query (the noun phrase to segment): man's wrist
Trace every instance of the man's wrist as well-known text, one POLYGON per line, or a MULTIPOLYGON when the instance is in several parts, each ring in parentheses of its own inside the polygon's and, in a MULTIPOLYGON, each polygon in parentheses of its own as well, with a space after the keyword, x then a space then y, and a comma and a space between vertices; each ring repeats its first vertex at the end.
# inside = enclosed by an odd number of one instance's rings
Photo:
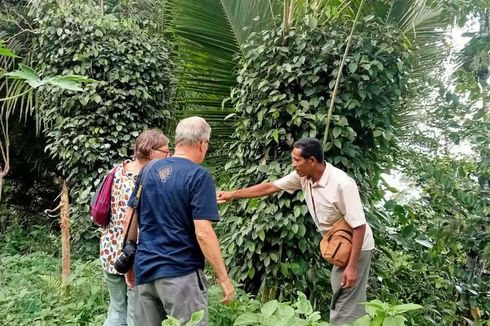
POLYGON ((357 262, 350 262, 351 261, 354 259, 349 259, 349 262, 346 267, 346 269, 352 269, 357 270, 358 266, 357 262))

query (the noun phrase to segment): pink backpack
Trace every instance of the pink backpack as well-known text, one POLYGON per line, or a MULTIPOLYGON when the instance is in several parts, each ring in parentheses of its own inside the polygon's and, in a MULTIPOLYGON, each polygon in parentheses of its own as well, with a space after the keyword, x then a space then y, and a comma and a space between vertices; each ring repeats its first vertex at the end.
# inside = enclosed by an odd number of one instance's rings
POLYGON ((117 168, 115 167, 107 174, 102 182, 98 187, 96 191, 91 200, 90 205, 91 209, 90 212, 92 222, 100 226, 106 226, 110 223, 111 209, 111 191, 115 174, 117 168))

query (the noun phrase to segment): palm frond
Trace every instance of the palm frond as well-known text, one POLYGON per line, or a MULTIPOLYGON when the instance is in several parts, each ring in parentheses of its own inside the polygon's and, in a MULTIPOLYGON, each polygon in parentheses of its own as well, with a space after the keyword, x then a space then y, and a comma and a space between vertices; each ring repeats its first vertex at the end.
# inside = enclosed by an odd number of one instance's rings
POLYGON ((6 116, 7 118, 16 110, 20 119, 27 119, 27 117, 31 115, 36 117, 36 132, 40 132, 41 118, 35 114, 35 109, 36 101, 34 92, 30 85, 21 80, 11 80, 6 78, 8 77, 0 75, 0 116, 6 116))
MULTIPOLYGON (((224 120, 231 112, 231 108, 223 104, 223 100, 229 96, 231 90, 237 83, 235 74, 237 63, 237 58, 241 53, 240 47, 246 40, 251 33, 278 24, 273 13, 282 2, 277 0, 251 1, 219 0, 203 0, 198 2, 191 0, 170 0, 167 4, 169 29, 175 41, 181 70, 179 76, 177 95, 175 101, 176 105, 181 108, 175 112, 174 117, 176 121, 189 116, 197 115, 206 119, 212 128, 212 141, 206 161, 208 166, 223 166, 228 158, 228 153, 222 153, 223 144, 230 139, 234 131, 234 120, 224 120)), ((169 130, 173 130, 175 126, 171 126, 169 130)))
POLYGON ((235 69, 237 62, 235 58, 241 51, 240 47, 252 32, 261 30, 279 23, 275 15, 282 2, 277 0, 251 1, 219 0, 203 0, 198 2, 191 0, 170 0, 167 5, 169 13, 169 28, 176 40, 178 54, 182 69, 179 79, 178 89, 180 95, 176 101, 184 103, 187 109, 198 109, 203 107, 221 108, 223 99, 229 95, 231 88, 236 85, 235 69))

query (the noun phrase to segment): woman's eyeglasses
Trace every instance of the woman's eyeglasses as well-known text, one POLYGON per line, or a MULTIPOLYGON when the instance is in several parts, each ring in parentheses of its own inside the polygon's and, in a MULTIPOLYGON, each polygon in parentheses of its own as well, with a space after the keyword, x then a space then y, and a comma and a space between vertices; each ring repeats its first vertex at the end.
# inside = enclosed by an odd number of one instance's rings
POLYGON ((169 150, 153 149, 153 150, 163 153, 167 155, 172 155, 172 152, 169 148, 169 150))

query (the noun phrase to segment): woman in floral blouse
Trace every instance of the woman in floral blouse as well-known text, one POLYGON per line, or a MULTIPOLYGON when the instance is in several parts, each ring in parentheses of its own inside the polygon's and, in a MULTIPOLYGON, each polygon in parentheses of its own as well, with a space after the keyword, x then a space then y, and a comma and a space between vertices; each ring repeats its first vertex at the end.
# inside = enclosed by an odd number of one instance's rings
POLYGON ((156 130, 148 130, 141 133, 136 140, 134 146, 134 161, 128 160, 116 166, 116 170, 111 192, 111 216, 110 223, 102 231, 100 243, 100 257, 104 273, 108 286, 110 298, 110 303, 107 318, 103 326, 114 326, 133 325, 133 307, 134 297, 133 290, 126 283, 124 275, 119 274, 114 268, 114 264, 121 251, 123 242, 123 226, 125 214, 127 207, 127 202, 132 192, 138 174, 143 167, 152 159, 161 159, 170 156, 170 151, 168 145, 168 138, 163 134, 156 130))

